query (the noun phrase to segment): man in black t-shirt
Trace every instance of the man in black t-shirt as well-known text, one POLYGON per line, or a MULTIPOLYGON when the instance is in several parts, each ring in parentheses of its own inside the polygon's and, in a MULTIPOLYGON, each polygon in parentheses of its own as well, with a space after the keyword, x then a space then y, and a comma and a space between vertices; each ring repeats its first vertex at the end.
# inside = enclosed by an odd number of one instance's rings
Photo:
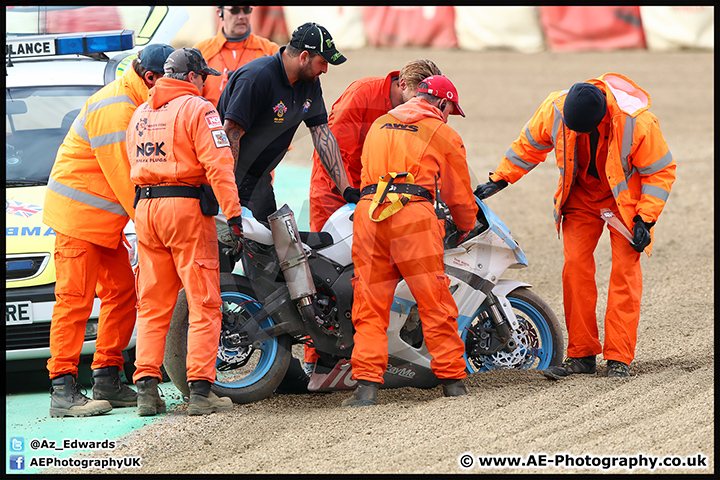
POLYGON ((306 23, 295 30, 288 45, 282 47, 275 55, 258 58, 246 64, 232 75, 218 102, 218 111, 223 121, 235 161, 235 174, 241 204, 249 208, 258 221, 266 222, 268 216, 277 210, 272 184, 271 172, 283 158, 300 123, 304 122, 311 132, 313 144, 329 174, 348 202, 357 203, 360 191, 350 186, 336 140, 329 128, 326 108, 323 99, 319 76, 327 71, 327 64, 339 65, 347 60, 336 48, 330 35, 325 28, 314 23, 306 23))

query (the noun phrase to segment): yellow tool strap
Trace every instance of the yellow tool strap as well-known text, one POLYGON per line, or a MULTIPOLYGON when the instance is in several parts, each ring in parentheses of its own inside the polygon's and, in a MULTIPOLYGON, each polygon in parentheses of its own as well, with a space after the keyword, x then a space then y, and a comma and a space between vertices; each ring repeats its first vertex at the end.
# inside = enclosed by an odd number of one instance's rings
POLYGON ((408 172, 402 173, 391 172, 381 177, 378 182, 377 189, 372 199, 371 205, 368 212, 371 220, 375 222, 379 222, 398 212, 402 208, 410 201, 411 195, 395 193, 389 191, 394 181, 398 176, 405 177, 405 183, 410 184, 414 183, 414 178, 412 174, 408 172), (373 218, 373 213, 376 208, 385 201, 386 196, 389 200, 391 204, 381 212, 378 218, 373 218))

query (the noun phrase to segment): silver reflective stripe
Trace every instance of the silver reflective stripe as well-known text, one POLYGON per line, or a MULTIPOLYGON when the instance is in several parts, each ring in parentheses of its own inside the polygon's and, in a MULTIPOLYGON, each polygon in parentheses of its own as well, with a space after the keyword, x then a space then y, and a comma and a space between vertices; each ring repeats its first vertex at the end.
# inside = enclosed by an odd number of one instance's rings
POLYGON ((109 145, 126 140, 126 130, 121 130, 123 131, 114 132, 94 137, 90 140, 91 148, 94 149, 104 146, 109 145))
POLYGON ((632 175, 629 165, 628 158, 631 152, 633 141, 633 137, 636 120, 636 118, 626 114, 626 116, 621 149, 621 158, 622 166, 626 179, 632 175))
POLYGON ((128 103, 136 107, 136 105, 129 96, 123 94, 103 99, 88 105, 86 111, 81 118, 79 117, 74 121, 73 126, 75 130, 81 138, 91 144, 91 149, 125 140, 125 135, 121 138, 116 137, 120 132, 113 133, 92 138, 90 138, 85 126, 88 112, 92 112, 107 106, 119 103, 128 103))
POLYGON ((48 189, 60 195, 98 209, 122 216, 128 216, 122 205, 109 201, 64 185, 50 178, 47 185, 48 189))
POLYGON ((133 105, 133 106, 137 106, 128 95, 117 95, 117 96, 109 97, 90 104, 88 105, 87 112, 91 112, 110 105, 118 103, 129 103, 133 105))
POLYGON ((628 186, 626 181, 620 181, 612 190, 613 195, 616 199, 617 198, 621 192, 627 190, 628 186))
POLYGON ((657 160, 650 165, 646 167, 636 167, 637 171, 642 175, 650 175, 655 173, 665 168, 671 163, 673 159, 672 155, 669 150, 663 157, 657 160))
POLYGON ((529 128, 529 123, 527 123, 525 129, 525 133, 526 137, 531 145, 532 146, 536 149, 539 150, 547 150, 551 149, 555 146, 553 145, 547 145, 541 144, 536 141, 535 140, 531 134, 529 128))
POLYGON ((562 121, 562 115, 560 111, 556 105, 554 105, 555 112, 551 138, 552 138, 554 142, 558 135, 562 121))
POLYGON ((85 120, 86 116, 84 114, 81 120, 79 116, 74 120, 73 126, 77 134, 84 140, 90 144, 90 140, 87 131, 85 127, 85 120))
POLYGON ((505 155, 511 163, 528 172, 537 166, 537 164, 532 163, 525 161, 518 155, 514 151, 511 146, 507 151, 505 155))
POLYGON ((641 189, 641 193, 649 195, 657 198, 665 202, 669 196, 669 192, 659 187, 651 185, 642 185, 641 189))

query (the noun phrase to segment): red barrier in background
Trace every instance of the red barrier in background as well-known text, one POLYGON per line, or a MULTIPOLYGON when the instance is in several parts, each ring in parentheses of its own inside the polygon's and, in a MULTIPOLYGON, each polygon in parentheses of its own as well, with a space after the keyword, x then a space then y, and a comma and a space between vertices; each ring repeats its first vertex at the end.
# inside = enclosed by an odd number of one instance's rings
POLYGON ((255 6, 250 18, 252 33, 270 40, 282 46, 288 43, 290 37, 286 25, 283 13, 283 6, 255 6))
POLYGON ((46 15, 47 33, 63 33, 86 32, 123 29, 123 23, 115 6, 91 6, 76 10, 72 9, 62 10, 48 10, 46 15))
POLYGON ((545 34, 547 47, 554 51, 570 51, 628 49, 644 49, 646 45, 638 6, 595 6, 589 7, 567 6, 539 6, 541 25, 545 34))
POLYGON ((418 46, 444 48, 457 48, 458 44, 454 26, 455 15, 453 6, 421 7, 410 7, 379 6, 377 7, 364 7, 364 22, 368 45, 387 47, 418 46))

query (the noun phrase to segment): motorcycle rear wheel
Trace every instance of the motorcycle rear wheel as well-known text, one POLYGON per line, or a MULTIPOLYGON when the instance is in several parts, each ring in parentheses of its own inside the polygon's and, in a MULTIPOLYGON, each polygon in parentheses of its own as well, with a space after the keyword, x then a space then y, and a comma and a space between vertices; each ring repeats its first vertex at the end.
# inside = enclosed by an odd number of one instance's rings
MULTIPOLYGON (((242 404, 251 403, 271 396, 286 374, 291 357, 291 338, 285 334, 262 342, 259 348, 247 347, 235 348, 229 347, 222 331, 216 367, 221 365, 222 357, 226 360, 233 357, 242 358, 236 365, 243 364, 234 369, 216 370, 217 378, 211 389, 218 396, 231 398, 234 403, 242 404)), ((166 370, 174 385, 185 395, 189 395, 186 371, 188 317, 188 309, 185 291, 181 289, 167 336, 164 364, 166 370)), ((221 272, 220 281, 223 315, 233 312, 246 319, 262 308, 248 278, 221 272)), ((270 316, 261 322, 261 329, 276 324, 270 316)))
MULTIPOLYGON (((520 326, 520 331, 515 334, 518 346, 512 353, 502 350, 492 355, 471 357, 465 354, 467 368, 469 373, 491 370, 504 369, 534 369, 543 370, 552 365, 558 365, 563 361, 564 341, 561 327, 554 313, 544 300, 525 286, 514 290, 507 295, 520 326)), ((461 338, 466 344, 468 327, 478 321, 480 312, 487 307, 483 305, 472 320, 463 326, 461 338)))

